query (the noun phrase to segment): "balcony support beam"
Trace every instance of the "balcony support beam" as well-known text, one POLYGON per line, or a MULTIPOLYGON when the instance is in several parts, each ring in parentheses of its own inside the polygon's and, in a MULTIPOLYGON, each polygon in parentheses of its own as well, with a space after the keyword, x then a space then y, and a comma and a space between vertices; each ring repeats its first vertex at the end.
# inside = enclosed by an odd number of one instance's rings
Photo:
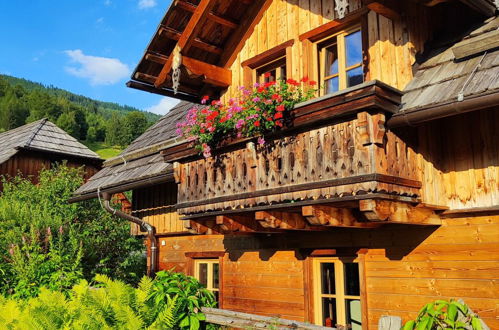
POLYGON ((366 199, 359 201, 359 209, 365 216, 368 220, 381 223, 414 224, 412 225, 441 225, 442 223, 440 217, 435 213, 434 209, 423 205, 415 206, 409 203, 395 201, 383 200, 366 199))
POLYGON ((346 208, 338 208, 326 205, 311 205, 302 207, 302 214, 307 218, 308 222, 314 225, 318 225, 335 227, 358 228, 375 228, 380 226, 382 224, 365 222, 359 222, 352 212, 352 209, 346 208))

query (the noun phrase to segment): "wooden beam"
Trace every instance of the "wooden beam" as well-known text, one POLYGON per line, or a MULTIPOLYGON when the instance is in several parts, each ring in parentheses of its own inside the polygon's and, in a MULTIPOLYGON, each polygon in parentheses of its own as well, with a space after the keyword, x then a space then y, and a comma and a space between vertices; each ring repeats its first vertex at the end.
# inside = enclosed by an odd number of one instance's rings
MULTIPOLYGON (((209 12, 207 16, 207 19, 232 29, 236 29, 239 25, 237 23, 229 19, 222 17, 218 15, 213 12, 209 12)), ((185 1, 179 0, 174 2, 174 6, 176 7, 192 13, 196 10, 197 6, 191 3, 185 1)))
POLYGON ((199 95, 193 95, 184 93, 180 91, 180 92, 176 94, 170 89, 166 89, 164 88, 158 89, 152 84, 148 84, 136 81, 127 81, 127 87, 160 95, 176 98, 181 100, 188 101, 194 103, 199 103, 200 97, 199 95))
MULTIPOLYGON (((214 5, 216 1, 214 0, 201 0, 199 4, 190 19, 186 27, 179 38, 175 47, 185 54, 186 54, 192 44, 192 40, 195 36, 202 26, 201 22, 202 23, 211 9, 214 5)), ((167 80, 167 78, 172 68, 173 60, 173 56, 170 56, 160 72, 154 85, 158 88, 163 86, 167 80)))
MULTIPOLYGON (((156 81, 157 81, 157 77, 155 76, 139 72, 136 72, 134 76, 135 79, 146 82, 152 84, 156 81)), ((195 89, 184 84, 179 87, 179 91, 185 93, 192 95, 197 95, 198 91, 195 89)), ((164 87, 159 87, 162 88, 164 87)))
POLYGON ((298 213, 277 211, 259 211, 255 213, 255 219, 260 223, 262 227, 266 228, 270 228, 288 230, 323 230, 325 229, 317 226, 310 226, 306 219, 302 215, 298 213))
MULTIPOLYGON (((182 63, 187 69, 191 74, 199 76, 203 76, 206 83, 208 83, 212 85, 226 88, 231 84, 232 78, 232 72, 228 69, 223 68, 210 64, 188 57, 182 57, 182 63)), ((163 55, 147 53, 145 57, 146 59, 154 62, 160 64, 165 64, 169 58, 163 55)))
POLYGON ((365 222, 359 222, 353 214, 351 209, 343 208, 337 208, 325 205, 311 205, 302 207, 302 213, 311 224, 315 225, 339 227, 356 228, 375 228, 381 224, 365 222))
POLYGON ((359 210, 365 215, 368 220, 373 221, 387 223, 409 224, 422 225, 441 225, 441 218, 435 213, 433 209, 422 206, 414 206, 409 203, 395 201, 366 199, 359 201, 359 210))
POLYGON ((459 43, 455 46, 451 48, 454 54, 456 60, 464 59, 464 58, 478 54, 492 49, 499 48, 499 30, 495 30, 483 34, 463 41, 459 43))
POLYGON ((272 0, 255 0, 248 3, 250 7, 245 14, 239 26, 232 34, 226 42, 224 46, 224 52, 219 61, 218 65, 227 68, 231 66, 245 42, 253 32, 255 26, 260 20, 272 2, 272 0))
POLYGON ((221 215, 216 217, 216 222, 220 229, 224 233, 268 233, 272 231, 261 226, 252 216, 248 215, 231 215, 229 216, 221 215))
POLYGON ((463 3, 482 14, 488 17, 493 16, 494 16, 497 9, 495 5, 487 0, 459 0, 463 3))
POLYGON ((400 19, 400 8, 399 1, 391 0, 362 0, 363 5, 377 13, 386 17, 392 20, 396 20, 400 19))
MULTIPOLYGON (((206 51, 215 54, 219 55, 223 53, 223 49, 215 45, 209 43, 198 38, 194 38, 192 41, 192 46, 206 51)), ((166 38, 173 40, 179 41, 182 33, 176 30, 166 26, 162 26, 159 30, 159 35, 166 38)))

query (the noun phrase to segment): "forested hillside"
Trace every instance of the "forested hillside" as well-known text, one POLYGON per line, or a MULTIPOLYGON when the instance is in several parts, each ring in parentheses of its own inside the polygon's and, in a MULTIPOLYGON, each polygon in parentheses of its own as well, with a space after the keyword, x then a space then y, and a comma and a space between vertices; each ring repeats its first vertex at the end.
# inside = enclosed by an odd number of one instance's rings
POLYGON ((42 118, 47 118, 76 138, 87 143, 104 142, 109 145, 126 146, 141 134, 160 117, 152 113, 142 112, 135 108, 114 103, 98 101, 51 86, 45 86, 41 84, 18 78, 4 75, 0 75, 0 131, 9 130, 42 118))

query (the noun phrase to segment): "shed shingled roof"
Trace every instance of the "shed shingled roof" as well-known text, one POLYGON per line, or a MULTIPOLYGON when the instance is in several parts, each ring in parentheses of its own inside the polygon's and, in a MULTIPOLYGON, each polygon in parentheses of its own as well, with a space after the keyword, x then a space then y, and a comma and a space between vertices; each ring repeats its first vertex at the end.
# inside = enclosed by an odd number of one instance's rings
POLYGON ((402 99, 402 107, 398 115, 429 106, 443 104, 450 102, 457 101, 458 94, 462 92, 464 98, 499 91, 499 49, 491 49, 486 52, 480 52, 462 60, 456 60, 453 49, 480 37, 486 37, 487 33, 492 38, 497 38, 496 32, 499 28, 499 17, 493 17, 484 22, 481 26, 469 33, 456 43, 434 48, 429 53, 426 60, 420 65, 414 77, 405 89, 402 99))
POLYGON ((24 149, 52 153, 74 157, 100 160, 100 157, 67 133, 48 120, 42 119, 2 133, 0 133, 0 165, 12 157, 20 150, 24 149))
POLYGON ((98 189, 104 191, 118 186, 156 178, 162 176, 164 177, 172 172, 172 168, 171 164, 165 162, 159 152, 166 143, 175 143, 176 140, 176 123, 186 116, 187 111, 196 104, 184 101, 173 108, 155 124, 147 130, 127 147, 119 156, 109 160, 104 163, 104 168, 92 177, 74 193, 75 198, 87 199, 88 198, 95 198, 98 189))

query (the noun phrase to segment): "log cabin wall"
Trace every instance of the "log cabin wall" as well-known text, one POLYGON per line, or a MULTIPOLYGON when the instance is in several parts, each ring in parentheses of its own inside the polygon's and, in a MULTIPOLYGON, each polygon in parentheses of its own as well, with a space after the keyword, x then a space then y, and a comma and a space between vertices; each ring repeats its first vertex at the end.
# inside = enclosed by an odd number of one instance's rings
POLYGON ((421 176, 422 188, 421 192, 423 202, 431 204, 448 206, 451 210, 475 208, 484 208, 499 205, 499 151, 497 145, 499 138, 499 109, 495 108, 456 116, 438 120, 421 126, 417 128, 419 161, 419 172, 421 176))
MULTIPOLYGON (((491 329, 499 328, 499 266, 499 215, 445 219, 441 227, 388 226, 377 229, 339 229, 326 233, 305 233, 245 236, 224 236, 223 245, 214 243, 212 236, 169 239, 170 250, 162 250, 163 255, 178 261, 181 268, 184 249, 205 250, 211 246, 216 250, 228 250, 224 257, 221 276, 222 308, 239 311, 313 322, 313 282, 318 279, 311 274, 311 257, 306 254, 315 249, 334 249, 342 256, 355 256, 355 251, 363 251, 358 260, 362 264, 365 289, 361 298, 367 311, 362 329, 376 329, 379 318, 384 315, 399 315, 406 321, 410 318, 415 318, 419 310, 424 304, 437 299, 463 298, 470 307, 481 316, 491 329)), ((172 263, 165 263, 163 267, 172 267, 172 263)))
MULTIPOLYGON (((148 222, 155 227, 157 235, 177 233, 183 233, 187 231, 174 208, 177 201, 177 185, 173 183, 165 183, 141 189, 137 189, 133 191, 132 214, 148 222)), ((143 234, 136 224, 132 224, 131 231, 132 235, 139 235, 143 234)))
MULTIPOLYGON (((44 169, 50 169, 55 162, 61 163, 65 160, 67 166, 71 168, 79 168, 84 166, 84 178, 87 180, 100 170, 100 166, 95 164, 89 163, 83 160, 69 159, 62 159, 68 157, 62 157, 44 153, 20 151, 8 160, 0 165, 0 176, 10 177, 14 177, 21 174, 25 177, 30 177, 32 182, 37 183, 40 171, 44 169)), ((0 181, 0 192, 2 189, 2 184, 0 181)))
MULTIPOLYGON (((298 79, 307 76, 318 82, 317 53, 308 48, 306 40, 300 41, 300 36, 334 20, 339 18, 334 8, 335 2, 328 0, 274 0, 257 25, 230 68, 232 72, 232 84, 224 95, 224 100, 238 95, 238 86, 246 85, 244 70, 240 64, 290 40, 295 40, 286 52, 287 70, 288 78, 298 79)), ((363 27, 364 50, 365 80, 372 80, 377 79, 402 90, 413 77, 412 66, 416 60, 416 54, 424 51, 424 44, 429 38, 430 17, 428 8, 408 1, 403 1, 401 5, 404 15, 403 19, 395 18, 391 19, 363 7, 360 0, 350 0, 346 15, 359 13, 358 17, 346 26, 356 24, 363 27)))

